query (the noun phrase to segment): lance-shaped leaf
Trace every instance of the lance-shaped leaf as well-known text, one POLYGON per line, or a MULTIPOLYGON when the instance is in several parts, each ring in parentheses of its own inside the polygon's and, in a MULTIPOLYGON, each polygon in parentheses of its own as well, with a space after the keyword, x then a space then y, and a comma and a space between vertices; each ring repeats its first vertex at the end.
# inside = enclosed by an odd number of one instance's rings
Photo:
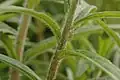
POLYGON ((64 0, 39 0, 42 2, 52 2, 62 4, 64 4, 64 0))
POLYGON ((79 26, 82 22, 95 19, 102 18, 120 18, 120 11, 106 11, 102 12, 97 12, 89 15, 83 18, 78 20, 75 22, 74 23, 75 26, 79 26))
POLYGON ((16 3, 22 1, 20 0, 6 0, 0 4, 0 7, 8 6, 16 3))
POLYGON ((25 57, 24 58, 25 63, 28 63, 29 62, 37 56, 52 48, 55 47, 56 43, 56 41, 55 37, 51 37, 53 38, 49 38, 40 42, 41 43, 38 43, 31 48, 27 50, 24 54, 25 57))
POLYGON ((17 15, 13 13, 8 13, 10 14, 0 14, 0 21, 3 21, 15 16, 17 15))
POLYGON ((90 5, 86 2, 83 0, 79 0, 79 2, 76 9, 75 17, 74 17, 76 20, 81 19, 84 17, 85 17, 92 12, 97 10, 96 6, 90 5))
POLYGON ((56 21, 55 21, 50 17, 44 13, 34 11, 34 10, 20 7, 12 6, 8 6, 6 7, 0 7, 0 13, 13 12, 15 12, 27 14, 32 16, 40 20, 46 24, 47 25, 48 25, 51 30, 58 40, 59 40, 61 33, 60 32, 60 28, 56 21))
POLYGON ((102 21, 101 20, 97 20, 97 23, 105 30, 107 34, 113 38, 119 47, 120 47, 120 39, 119 35, 118 35, 111 29, 106 25, 108 24, 106 24, 102 21))
MULTIPOLYGON (((84 26, 79 28, 76 30, 72 39, 74 40, 80 38, 79 36, 87 34, 91 34, 95 33, 93 34, 97 33, 101 33, 102 30, 103 32, 103 28, 98 25, 87 25, 89 26, 84 26)), ((119 32, 120 29, 119 24, 108 24, 108 26, 109 28, 115 30, 113 31, 119 32)))
POLYGON ((15 35, 17 34, 17 31, 13 28, 12 28, 6 24, 2 22, 0 22, 0 32, 7 33, 9 33, 15 35))
POLYGON ((96 53, 91 52, 82 50, 74 51, 70 50, 66 51, 68 50, 62 52, 68 53, 65 55, 77 56, 78 57, 82 57, 88 60, 89 61, 90 61, 98 67, 104 71, 112 78, 115 80, 119 80, 120 78, 120 74, 119 76, 120 72, 120 69, 113 64, 108 60, 101 56, 96 53))
POLYGON ((41 80, 39 76, 37 75, 35 74, 37 73, 35 73, 28 67, 20 62, 16 60, 1 54, 0 55, 0 61, 4 62, 6 64, 15 68, 20 71, 25 75, 27 76, 32 80, 41 80))
POLYGON ((0 36, 1 39, 0 39, 2 42, 4 47, 7 52, 8 56, 12 57, 17 59, 17 57, 14 46, 12 39, 11 39, 6 35, 3 33, 1 33, 0 36))

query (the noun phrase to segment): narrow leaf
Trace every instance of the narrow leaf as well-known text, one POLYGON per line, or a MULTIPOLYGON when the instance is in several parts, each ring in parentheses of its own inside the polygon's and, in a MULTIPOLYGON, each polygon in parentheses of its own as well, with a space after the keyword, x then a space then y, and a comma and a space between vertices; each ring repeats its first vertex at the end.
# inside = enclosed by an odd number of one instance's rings
POLYGON ((96 6, 90 5, 86 2, 83 0, 79 0, 79 2, 76 9, 75 18, 75 19, 79 20, 77 19, 81 19, 85 17, 91 13, 92 11, 96 11, 98 9, 95 7, 96 6))
POLYGON ((50 17, 47 15, 43 13, 34 11, 34 10, 20 7, 12 6, 9 6, 5 7, 0 7, 0 13, 13 12, 15 12, 27 14, 32 16, 40 20, 49 26, 49 27, 53 33, 56 37, 58 40, 60 37, 61 33, 60 32, 60 28, 56 21, 55 21, 50 17))
POLYGON ((114 42, 110 39, 106 33, 103 33, 102 36, 100 36, 98 40, 99 40, 99 47, 98 51, 99 55, 104 56, 102 57, 106 57, 110 51, 111 51, 114 46, 114 42))
POLYGON ((40 0, 28 0, 28 8, 32 9, 37 6, 37 4, 41 3, 40 2, 40 0))
POLYGON ((12 39, 11 39, 6 35, 3 33, 1 33, 0 36, 2 42, 4 47, 7 52, 8 56, 13 57, 11 58, 16 58, 17 60, 17 57, 14 46, 12 39))
POLYGON ((41 2, 52 2, 62 4, 64 4, 64 0, 41 0, 41 2))
POLYGON ((6 24, 2 22, 0 22, 0 32, 7 33, 9 33, 15 35, 17 34, 17 31, 13 28, 12 28, 6 24))
POLYGON ((13 13, 8 13, 10 14, 0 14, 0 21, 3 21, 15 16, 17 15, 13 13))
POLYGON ((41 43, 38 43, 31 48, 29 49, 24 53, 25 55, 24 54, 25 58, 24 59, 25 63, 28 63, 29 62, 37 56, 52 48, 55 47, 56 43, 56 39, 53 37, 51 38, 49 38, 40 42, 41 43))
POLYGON ((102 18, 120 18, 120 11, 105 11, 103 12, 97 12, 89 15, 81 19, 77 20, 74 24, 75 26, 79 26, 82 22, 95 19, 102 18))
POLYGON ((20 1, 21 0, 7 0, 5 1, 0 4, 0 7, 8 6, 20 1))
POLYGON ((20 71, 25 75, 27 76, 32 80, 41 80, 31 69, 20 62, 16 60, 1 54, 0 55, 0 61, 4 62, 5 64, 9 64, 8 65, 13 67, 20 71))
MULTIPOLYGON (((74 40, 81 37, 78 37, 82 35, 85 34, 83 35, 88 34, 99 33, 104 30, 102 29, 103 28, 98 25, 93 25, 91 26, 90 24, 89 26, 85 26, 81 27, 76 30, 72 39, 74 39, 74 40)), ((119 32, 120 29, 119 24, 108 24, 108 27, 111 29, 116 30, 114 31, 119 32)))
POLYGON ((112 78, 115 80, 119 80, 120 78, 120 74, 119 76, 120 72, 120 69, 113 64, 108 60, 101 56, 96 53, 91 52, 82 50, 77 51, 76 52, 74 51, 67 51, 65 52, 69 54, 66 55, 78 56, 76 57, 82 57, 90 61, 98 67, 104 71, 112 78))
POLYGON ((74 80, 74 78, 72 70, 68 67, 67 69, 66 67, 66 71, 68 78, 68 80, 74 80))
POLYGON ((116 42, 119 47, 120 47, 120 39, 119 35, 118 35, 111 29, 106 25, 108 24, 106 24, 102 21, 101 20, 97 20, 97 23, 107 32, 105 33, 109 33, 107 34, 112 37, 116 42))

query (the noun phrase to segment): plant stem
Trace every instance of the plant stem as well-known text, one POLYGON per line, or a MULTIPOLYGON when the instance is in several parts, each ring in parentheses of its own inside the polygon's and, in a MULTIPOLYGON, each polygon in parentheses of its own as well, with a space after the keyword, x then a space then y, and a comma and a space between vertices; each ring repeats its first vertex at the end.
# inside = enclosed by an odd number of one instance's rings
POLYGON ((21 23, 19 31, 17 38, 16 47, 16 51, 19 57, 19 59, 22 63, 23 58, 22 60, 23 56, 23 54, 25 41, 27 35, 28 27, 30 21, 30 17, 26 15, 23 15, 22 18, 22 23, 21 21, 20 25, 21 23))
MULTIPOLYGON (((16 52, 19 58, 19 62, 20 60, 22 63, 23 57, 24 47, 25 41, 27 36, 28 28, 31 18, 31 16, 26 15, 22 15, 21 20, 19 27, 19 30, 16 41, 16 52)), ((11 80, 20 80, 20 73, 16 70, 12 68, 11 69, 11 80)), ((25 0, 25 6, 23 6, 29 8, 28 5, 29 5, 28 2, 30 0, 25 0)))
POLYGON ((76 7, 78 0, 72 0, 71 3, 70 8, 66 16, 65 21, 65 25, 63 27, 62 35, 60 40, 56 49, 56 52, 54 54, 50 63, 49 70, 47 75, 47 79, 45 80, 55 80, 56 78, 57 72, 61 62, 62 62, 63 58, 61 58, 65 55, 61 55, 60 52, 65 48, 66 44, 67 41, 70 35, 69 36, 70 32, 70 29, 72 25, 73 27, 74 16, 76 8, 76 7))
POLYGON ((11 72, 10 80, 20 80, 20 77, 18 76, 20 76, 18 71, 12 68, 10 68, 10 74, 11 72))

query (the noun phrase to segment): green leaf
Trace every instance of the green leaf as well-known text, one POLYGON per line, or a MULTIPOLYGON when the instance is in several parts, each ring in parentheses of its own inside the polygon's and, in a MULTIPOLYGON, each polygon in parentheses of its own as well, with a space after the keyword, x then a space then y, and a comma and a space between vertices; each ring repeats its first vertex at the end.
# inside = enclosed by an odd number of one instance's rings
POLYGON ((0 21, 4 21, 12 17, 16 16, 16 14, 12 13, 8 13, 10 14, 0 14, 0 21))
POLYGON ((83 36, 81 36, 80 38, 79 36, 79 41, 81 44, 79 45, 83 46, 82 45, 86 47, 82 47, 88 49, 93 52, 97 52, 96 51, 93 46, 88 39, 89 38, 87 38, 83 36))
POLYGON ((7 0, 3 2, 0 4, 0 7, 3 7, 8 6, 20 1, 21 0, 7 0))
POLYGON ((115 54, 114 52, 113 62, 115 65, 119 67, 120 63, 119 60, 120 62, 120 49, 118 48, 117 47, 115 54))
POLYGON ((74 26, 79 26, 82 22, 95 19, 102 18, 120 18, 120 11, 105 11, 103 12, 97 12, 89 15, 81 19, 77 20, 74 24, 74 26))
POLYGON ((67 50, 63 52, 68 53, 65 55, 77 56, 78 57, 82 57, 88 60, 89 61, 90 61, 98 67, 104 71, 112 78, 115 80, 119 80, 120 78, 120 74, 119 76, 120 72, 120 69, 113 64, 108 60, 101 56, 96 53, 91 52, 82 50, 79 50, 75 52, 76 51, 68 50, 67 52, 67 50))
POLYGON ((88 60, 84 59, 80 59, 80 61, 79 59, 77 64, 75 77, 76 79, 74 80, 80 80, 81 78, 85 73, 88 69, 89 67, 88 60))
POLYGON ((13 57, 11 58, 16 58, 17 60, 17 57, 14 46, 12 39, 11 39, 6 35, 3 33, 1 33, 0 36, 2 42, 4 47, 7 52, 8 56, 13 57))
POLYGON ((108 24, 106 24, 102 21, 101 20, 97 20, 97 22, 104 30, 107 34, 113 38, 119 47, 120 47, 120 39, 119 35, 118 35, 111 29, 106 25, 108 24))
POLYGON ((74 76, 72 70, 68 67, 67 69, 66 67, 66 71, 68 78, 68 80, 74 80, 74 76))
MULTIPOLYGON (((76 30, 72 39, 75 40, 81 38, 79 36, 85 35, 88 34, 92 34, 101 33, 103 31, 102 27, 101 27, 98 25, 91 25, 93 26, 89 25, 88 26, 84 26, 79 28, 76 30)), ((120 26, 119 24, 108 24, 108 26, 109 28, 114 30, 118 32, 119 32, 120 28, 119 26, 120 26)))
POLYGON ((96 6, 90 5, 86 2, 84 0, 80 0, 78 5, 76 9, 75 18, 76 20, 81 19, 84 17, 85 17, 92 12, 97 10, 96 6))
POLYGON ((103 35, 99 37, 99 48, 98 53, 102 56, 104 57, 108 55, 107 54, 111 51, 114 46, 114 45, 113 41, 109 38, 107 34, 105 32, 102 34, 103 35))
POLYGON ((37 56, 52 48, 55 47, 56 43, 56 39, 53 37, 51 38, 49 38, 40 42, 41 43, 38 43, 31 48, 27 50, 24 54, 25 58, 24 59, 25 63, 28 63, 37 56))
POLYGON ((6 64, 15 68, 20 71, 25 75, 27 76, 32 80, 41 80, 40 77, 35 74, 31 69, 20 62, 16 60, 1 54, 0 55, 0 61, 4 62, 6 64))
POLYGON ((5 7, 0 7, 0 13, 13 12, 15 12, 27 14, 32 16, 40 20, 49 26, 49 27, 58 40, 59 40, 61 34, 59 25, 58 25, 56 21, 55 21, 50 17, 47 15, 43 13, 34 11, 34 10, 20 7, 12 6, 9 6, 5 7))
POLYGON ((9 33, 15 35, 17 34, 17 31, 13 28, 12 28, 6 24, 2 22, 0 22, 0 32, 7 33, 9 33))
POLYGON ((28 8, 32 9, 33 8, 37 6, 40 2, 40 0, 28 0, 28 8))
POLYGON ((52 2, 62 4, 64 4, 64 0, 39 0, 42 2, 52 2))
POLYGON ((0 70, 2 70, 9 67, 7 66, 9 65, 3 64, 5 63, 0 63, 0 70))

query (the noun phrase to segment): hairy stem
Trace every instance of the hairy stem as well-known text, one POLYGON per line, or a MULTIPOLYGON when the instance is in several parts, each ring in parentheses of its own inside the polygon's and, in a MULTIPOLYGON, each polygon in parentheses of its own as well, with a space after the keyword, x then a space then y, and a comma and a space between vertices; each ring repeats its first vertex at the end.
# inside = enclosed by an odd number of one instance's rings
MULTIPOLYGON (((22 15, 21 20, 19 27, 19 30, 16 41, 16 52, 19 58, 19 62, 20 60, 22 63, 23 57, 24 47, 25 41, 27 36, 28 28, 31 18, 31 16, 26 15, 22 15)), ((20 80, 20 73, 16 70, 12 68, 11 69, 11 78, 10 76, 11 80, 20 80)), ((24 7, 31 8, 33 8, 31 6, 29 7, 30 4, 29 3, 30 0, 25 0, 25 4, 24 7)))
POLYGON ((19 32, 17 38, 16 47, 16 51, 19 56, 19 60, 22 61, 23 59, 22 60, 23 57, 24 45, 27 34, 29 22, 30 21, 30 17, 26 15, 23 15, 22 18, 22 22, 20 23, 20 27, 19 32))
POLYGON ((49 69, 47 76, 47 79, 45 80, 55 80, 56 78, 57 72, 61 62, 62 62, 63 58, 61 57, 65 56, 61 54, 61 50, 63 50, 65 48, 66 44, 67 41, 70 35, 69 36, 71 26, 73 26, 74 16, 76 8, 76 7, 78 0, 72 0, 70 5, 70 9, 69 9, 67 14, 65 18, 65 25, 63 27, 62 35, 60 40, 56 49, 56 51, 53 56, 50 64, 49 69))

